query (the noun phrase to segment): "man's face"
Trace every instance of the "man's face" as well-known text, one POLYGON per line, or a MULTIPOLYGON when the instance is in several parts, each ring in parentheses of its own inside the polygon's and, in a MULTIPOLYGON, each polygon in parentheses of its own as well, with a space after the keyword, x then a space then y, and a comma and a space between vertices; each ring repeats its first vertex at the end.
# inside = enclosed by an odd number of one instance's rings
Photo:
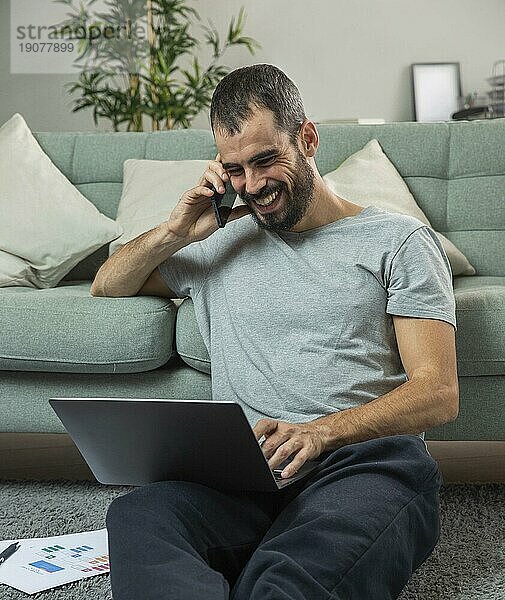
POLYGON ((216 142, 222 163, 230 178, 231 184, 240 197, 251 209, 253 217, 260 227, 272 230, 288 230, 293 228, 304 216, 313 198, 314 184, 314 173, 300 149, 292 143, 287 133, 279 132, 275 125, 272 111, 257 109, 249 121, 244 124, 240 133, 233 136, 224 136, 216 130, 216 142))

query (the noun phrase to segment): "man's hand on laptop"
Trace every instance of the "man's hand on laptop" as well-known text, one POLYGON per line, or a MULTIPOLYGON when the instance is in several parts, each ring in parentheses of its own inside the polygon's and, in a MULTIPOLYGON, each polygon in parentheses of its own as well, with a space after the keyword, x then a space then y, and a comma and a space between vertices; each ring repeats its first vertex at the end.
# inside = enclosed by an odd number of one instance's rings
POLYGON ((283 470, 281 474, 282 479, 291 477, 308 461, 316 459, 320 454, 326 450, 325 431, 321 424, 316 422, 311 422, 296 424, 265 418, 259 420, 254 427, 253 431, 258 442, 264 435, 265 439, 261 447, 271 469, 275 469, 288 458, 292 455, 292 460, 283 470))

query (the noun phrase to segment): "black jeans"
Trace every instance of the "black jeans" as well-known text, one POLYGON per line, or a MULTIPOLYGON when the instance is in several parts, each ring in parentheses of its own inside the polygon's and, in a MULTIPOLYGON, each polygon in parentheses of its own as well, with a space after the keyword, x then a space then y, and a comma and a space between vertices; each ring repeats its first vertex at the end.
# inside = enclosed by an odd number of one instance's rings
POLYGON ((440 536, 438 491, 442 482, 436 461, 430 456, 423 441, 417 436, 399 435, 353 444, 322 456, 321 464, 308 478, 276 493, 223 493, 198 484, 166 481, 144 486, 114 500, 107 513, 112 591, 115 600, 299 600, 388 600, 398 596, 414 571, 431 553, 440 536))

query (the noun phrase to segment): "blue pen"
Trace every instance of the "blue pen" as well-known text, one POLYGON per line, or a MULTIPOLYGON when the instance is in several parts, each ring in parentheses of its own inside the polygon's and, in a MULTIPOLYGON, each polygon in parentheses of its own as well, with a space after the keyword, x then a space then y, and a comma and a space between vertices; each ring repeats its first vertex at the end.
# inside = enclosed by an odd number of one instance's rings
POLYGON ((20 544, 19 542, 15 542, 9 546, 1 553, 0 554, 0 565, 1 565, 20 548, 20 544))

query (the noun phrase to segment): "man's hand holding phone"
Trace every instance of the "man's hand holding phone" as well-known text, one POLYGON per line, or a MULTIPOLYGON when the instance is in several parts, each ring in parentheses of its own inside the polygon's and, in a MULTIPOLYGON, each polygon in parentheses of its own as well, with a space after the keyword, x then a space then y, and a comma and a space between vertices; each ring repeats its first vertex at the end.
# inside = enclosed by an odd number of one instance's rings
POLYGON ((225 192, 221 193, 214 190, 215 192, 211 198, 211 202, 213 207, 217 224, 219 228, 223 228, 228 220, 232 210, 232 207, 236 198, 236 193, 232 186, 228 183, 225 183, 225 192))
POLYGON ((196 186, 185 192, 171 214, 167 223, 172 234, 188 243, 203 240, 225 224, 226 220, 226 212, 228 221, 243 217, 252 211, 244 204, 231 209, 235 193, 229 182, 229 178, 220 160, 219 153, 214 161, 210 161, 207 169, 196 186), (223 202, 226 184, 230 189, 230 197, 227 193, 223 202))

